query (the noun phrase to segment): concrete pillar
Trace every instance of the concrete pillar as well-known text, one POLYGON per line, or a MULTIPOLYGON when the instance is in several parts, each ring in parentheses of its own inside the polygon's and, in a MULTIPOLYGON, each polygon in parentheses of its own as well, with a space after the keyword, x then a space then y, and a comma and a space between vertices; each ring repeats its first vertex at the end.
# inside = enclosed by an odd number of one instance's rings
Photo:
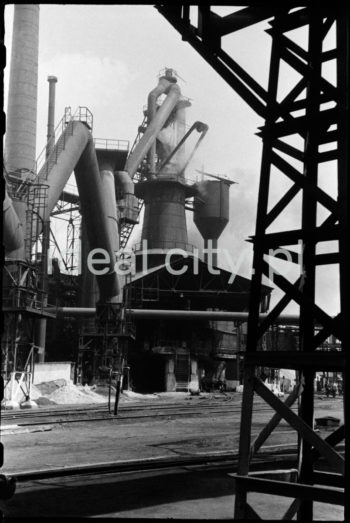
POLYGON ((169 357, 166 362, 165 368, 166 376, 165 383, 167 392, 175 392, 176 390, 175 366, 175 358, 173 357, 169 357))
POLYGON ((194 393, 198 393, 199 391, 199 385, 198 368, 198 364, 196 359, 191 359, 191 374, 189 388, 190 392, 194 393))
POLYGON ((5 156, 5 163, 8 171, 14 171, 20 169, 34 170, 36 155, 37 94, 38 68, 39 24, 39 4, 14 4, 14 17, 12 47, 9 86, 9 94, 6 121, 5 156))

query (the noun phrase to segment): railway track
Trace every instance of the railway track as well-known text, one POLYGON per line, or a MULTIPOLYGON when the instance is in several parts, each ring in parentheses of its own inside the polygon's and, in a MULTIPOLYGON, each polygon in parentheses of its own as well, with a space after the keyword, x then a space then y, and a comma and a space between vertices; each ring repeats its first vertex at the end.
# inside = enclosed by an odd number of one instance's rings
MULTIPOLYGON (((200 467, 208 470, 213 469, 224 469, 235 471, 238 463, 238 453, 233 451, 218 451, 210 453, 169 457, 168 456, 133 460, 87 464, 76 466, 35 470, 16 473, 10 475, 17 483, 65 477, 88 475, 113 474, 127 472, 143 472, 153 470, 168 469, 172 469, 180 467, 200 467)), ((296 454, 296 449, 292 448, 288 443, 280 450, 260 452, 259 457, 253 458, 253 468, 256 470, 262 470, 268 463, 277 468, 282 464, 287 465, 295 464, 296 454)))
MULTIPOLYGON (((106 402, 98 404, 84 404, 84 406, 71 404, 64 407, 57 405, 53 405, 49 407, 39 407, 39 409, 8 411, 2 411, 2 419, 11 419, 15 417, 27 417, 50 414, 60 414, 86 412, 93 412, 106 411, 108 402, 106 398, 106 402)), ((178 408, 180 404, 186 408, 192 406, 189 401, 186 405, 178 402, 168 403, 170 402, 152 402, 152 404, 147 404, 139 402, 131 405, 126 403, 120 403, 118 409, 121 411, 125 410, 129 411, 146 410, 154 410, 159 408, 166 409, 171 409, 178 408)), ((230 399, 216 400, 202 400, 197 405, 210 407, 225 404, 235 405, 240 407, 241 404, 229 398, 230 399)))
MULTIPOLYGON (((152 470, 171 469, 182 467, 199 467, 203 470, 224 469, 234 472, 237 468, 239 455, 237 451, 216 451, 203 454, 169 456, 131 460, 86 464, 82 465, 17 472, 9 475, 16 483, 74 476, 112 474, 128 472, 143 472, 152 470)), ((295 467, 297 463, 297 446, 288 443, 275 446, 267 446, 252 458, 251 465, 251 471, 263 471, 271 468, 271 470, 281 468, 295 467)), ((343 444, 336 447, 340 453, 344 454, 345 448, 343 444)), ((328 469, 323 459, 321 465, 322 470, 328 469)))
MULTIPOLYGON (((218 402, 216 404, 210 403, 201 403, 197 405, 161 405, 120 407, 118 415, 116 416, 108 412, 106 405, 95 408, 51 410, 40 411, 34 410, 15 413, 9 413, 2 416, 2 423, 7 422, 20 421, 17 426, 29 426, 43 424, 74 423, 88 421, 114 420, 123 421, 140 419, 197 416, 232 414, 238 414, 241 410, 241 405, 232 403, 230 404, 218 402)), ((271 408, 262 402, 258 405, 260 411, 272 412, 271 408)))

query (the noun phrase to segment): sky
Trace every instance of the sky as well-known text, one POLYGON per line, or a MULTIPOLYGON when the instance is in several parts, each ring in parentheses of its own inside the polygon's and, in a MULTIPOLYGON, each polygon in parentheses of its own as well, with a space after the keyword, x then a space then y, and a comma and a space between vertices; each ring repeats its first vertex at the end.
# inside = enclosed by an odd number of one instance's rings
MULTIPOLYGON (((239 183, 230 188, 230 221, 219 240, 219 247, 228 249, 231 259, 241 261, 236 271, 243 276, 250 277, 252 260, 252 246, 245 240, 254 233, 262 146, 260 138, 255 135, 263 121, 210 66, 151 5, 104 5, 40 4, 37 157, 46 144, 48 89, 47 75, 57 76, 56 93, 56 124, 62 118, 66 106, 71 106, 73 112, 79 106, 87 106, 94 116, 93 137, 128 140, 132 145, 143 118, 143 108, 146 104, 148 93, 157 85, 159 72, 166 67, 174 68, 181 79, 179 83, 183 95, 190 98, 192 105, 187 112, 187 125, 199 120, 209 125, 209 130, 185 174, 188 179, 195 180, 199 176, 195 169, 203 169, 208 172, 223 174, 239 183)), ((264 30, 269 26, 264 22, 223 38, 223 48, 266 89, 271 38, 264 30)), ((325 305, 333 315, 339 310, 338 297, 334 290, 337 280, 336 269, 328 267, 324 275, 320 274, 318 292, 321 305, 325 305)), ((13 11, 13 4, 5 7, 5 43, 10 63, 13 11)), ((271 206, 289 186, 284 177, 275 174, 271 184, 271 206)), ((300 209, 297 199, 279 226, 280 230, 297 227, 296 218, 300 209)), ((297 81, 291 70, 281 68, 281 96, 297 81)), ((202 240, 188 212, 189 243, 197 244, 202 240)), ((276 261, 275 266, 282 271, 287 265, 289 272, 287 277, 293 280, 298 276, 297 268, 276 261)), ((218 14, 223 15, 233 11, 231 7, 215 7, 218 14)), ((219 266, 230 269, 225 256, 219 254, 219 266)), ((6 105, 9 71, 7 67, 4 80, 6 105)), ((141 227, 136 227, 131 240, 137 241, 141 227)), ((330 177, 328 171, 319 176, 329 184, 330 177)), ((273 303, 281 296, 279 292, 273 291, 273 303)), ((292 305, 285 312, 297 312, 296 306, 292 305)), ((306 36, 301 32, 299 38, 302 43, 306 36)))

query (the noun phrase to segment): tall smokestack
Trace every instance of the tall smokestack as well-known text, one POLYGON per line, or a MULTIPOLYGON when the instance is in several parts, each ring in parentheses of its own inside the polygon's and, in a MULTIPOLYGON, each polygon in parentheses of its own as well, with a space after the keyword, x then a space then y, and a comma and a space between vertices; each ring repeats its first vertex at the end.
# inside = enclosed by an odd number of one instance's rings
POLYGON ((12 46, 8 104, 6 123, 6 134, 5 149, 6 167, 8 171, 15 171, 20 169, 33 170, 36 157, 36 135, 38 67, 39 21, 39 4, 14 4, 14 16, 12 46))
POLYGON ((53 76, 48 76, 47 81, 48 79, 49 85, 49 94, 48 113, 47 136, 46 157, 47 159, 54 147, 55 139, 55 85, 57 82, 57 77, 53 76))

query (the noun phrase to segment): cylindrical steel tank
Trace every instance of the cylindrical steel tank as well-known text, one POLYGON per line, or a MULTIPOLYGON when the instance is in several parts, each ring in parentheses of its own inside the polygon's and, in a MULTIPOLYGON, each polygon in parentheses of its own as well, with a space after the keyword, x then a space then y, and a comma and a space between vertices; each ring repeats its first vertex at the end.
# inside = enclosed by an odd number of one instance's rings
POLYGON ((159 181, 149 182, 148 190, 144 191, 145 210, 142 233, 142 240, 147 240, 149 249, 167 249, 180 248, 186 250, 188 242, 185 209, 185 190, 182 185, 168 181, 159 181))
POLYGON ((194 199, 194 222, 202 236, 205 240, 212 239, 218 239, 227 224, 229 220, 229 192, 230 184, 220 180, 206 180, 198 184, 198 194, 194 199))
POLYGON ((217 254, 217 240, 226 226, 229 220, 229 193, 230 183, 220 180, 206 180, 201 182, 197 185, 198 193, 194 199, 194 222, 202 236, 204 240, 205 257, 204 258, 207 263, 211 258, 213 267, 218 265, 217 254), (208 249, 212 250, 210 258, 208 258, 208 249))
POLYGON ((39 4, 14 4, 14 16, 12 46, 8 104, 6 120, 5 157, 7 171, 32 171, 35 165, 36 151, 37 94, 39 28, 39 4))

